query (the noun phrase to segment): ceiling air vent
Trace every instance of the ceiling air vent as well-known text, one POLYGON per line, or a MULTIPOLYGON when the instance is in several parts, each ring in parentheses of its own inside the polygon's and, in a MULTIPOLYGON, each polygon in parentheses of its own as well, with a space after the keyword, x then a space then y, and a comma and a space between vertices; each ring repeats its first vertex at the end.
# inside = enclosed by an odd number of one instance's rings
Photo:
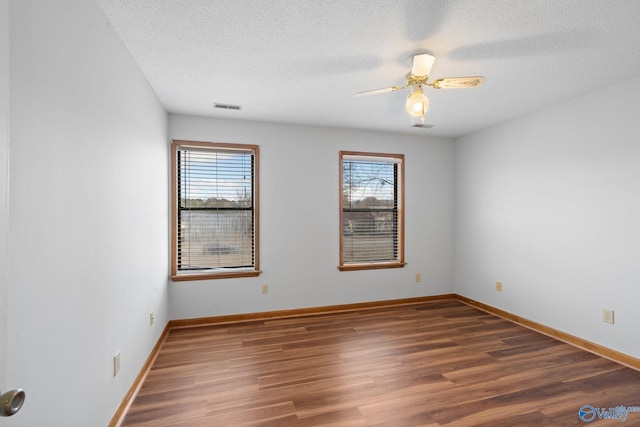
POLYGON ((420 128, 429 129, 434 127, 434 125, 424 124, 417 123, 412 125, 413 127, 420 128))
POLYGON ((216 109, 231 110, 239 111, 243 108, 239 105, 228 104, 220 103, 214 103, 213 105, 215 110, 216 109))

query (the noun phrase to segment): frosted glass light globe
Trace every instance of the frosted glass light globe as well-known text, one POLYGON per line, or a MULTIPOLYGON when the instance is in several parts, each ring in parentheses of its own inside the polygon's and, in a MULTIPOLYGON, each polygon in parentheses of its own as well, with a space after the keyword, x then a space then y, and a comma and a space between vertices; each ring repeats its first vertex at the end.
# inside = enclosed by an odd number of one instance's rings
POLYGON ((419 88, 410 93, 410 94, 407 98, 405 106, 405 110, 413 117, 421 117, 425 114, 429 107, 429 100, 420 88, 419 88))

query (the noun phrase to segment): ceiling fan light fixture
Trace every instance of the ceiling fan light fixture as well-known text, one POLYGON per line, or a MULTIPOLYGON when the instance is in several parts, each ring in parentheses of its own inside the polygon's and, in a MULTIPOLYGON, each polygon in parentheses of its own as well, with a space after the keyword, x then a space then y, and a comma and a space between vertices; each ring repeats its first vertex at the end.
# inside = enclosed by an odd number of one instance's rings
POLYGON ((425 114, 429 107, 429 101, 423 91, 421 87, 419 87, 412 91, 408 96, 405 105, 405 109, 407 113, 413 117, 423 117, 425 114))
POLYGON ((367 95, 371 95, 392 92, 410 88, 411 92, 406 99, 405 106, 405 110, 412 118, 412 123, 416 117, 421 119, 420 123, 412 125, 414 126, 426 128, 431 125, 424 125, 424 117, 429 107, 429 100, 425 95, 423 91, 423 87, 431 87, 435 89, 472 88, 482 85, 486 79, 482 76, 454 77, 442 78, 429 83, 429 74, 433 65, 435 60, 435 56, 425 53, 413 55, 411 72, 406 75, 404 86, 395 86, 355 93, 358 97, 367 95))

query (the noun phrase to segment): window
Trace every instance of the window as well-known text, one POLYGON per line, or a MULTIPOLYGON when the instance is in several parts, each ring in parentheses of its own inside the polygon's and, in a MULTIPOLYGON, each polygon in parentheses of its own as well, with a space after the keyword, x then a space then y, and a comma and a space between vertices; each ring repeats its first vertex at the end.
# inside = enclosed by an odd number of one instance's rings
POLYGON ((339 269, 343 271, 379 268, 404 267, 404 197, 403 193, 404 171, 404 155, 394 154, 364 153, 343 151, 340 154, 340 258, 339 269))
POLYGON ((258 239, 258 165, 259 151, 256 145, 225 144, 187 141, 172 141, 172 256, 171 280, 189 280, 257 276, 259 272, 258 239))

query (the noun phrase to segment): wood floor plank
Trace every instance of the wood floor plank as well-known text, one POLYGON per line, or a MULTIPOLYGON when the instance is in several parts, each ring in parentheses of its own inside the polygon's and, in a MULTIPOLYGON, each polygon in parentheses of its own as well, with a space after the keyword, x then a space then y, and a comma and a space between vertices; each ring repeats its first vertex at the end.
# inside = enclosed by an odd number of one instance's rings
MULTIPOLYGON (((342 427, 465 426, 557 426, 585 424, 578 416, 579 407, 588 403, 595 407, 640 406, 640 372, 633 370, 457 301, 442 300, 304 316, 177 328, 171 330, 122 422, 121 426, 338 426, 342 427)), ((624 425, 640 425, 640 413, 630 413, 624 425)))

